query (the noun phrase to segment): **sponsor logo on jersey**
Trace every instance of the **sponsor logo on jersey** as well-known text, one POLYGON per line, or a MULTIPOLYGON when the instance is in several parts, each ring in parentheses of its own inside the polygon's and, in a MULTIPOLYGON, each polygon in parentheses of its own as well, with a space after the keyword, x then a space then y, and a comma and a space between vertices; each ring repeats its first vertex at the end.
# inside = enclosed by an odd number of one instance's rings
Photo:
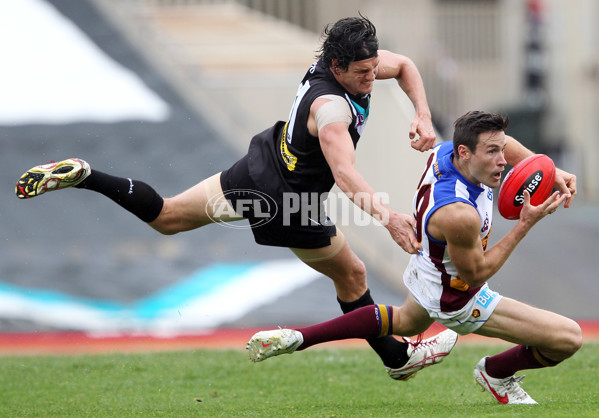
POLYGON ((289 171, 294 171, 297 163, 298 158, 293 154, 289 151, 286 140, 288 136, 288 132, 289 122, 287 122, 284 127, 280 140, 280 150, 281 156, 286 166, 289 171))
POLYGON ((438 180, 441 176, 441 174, 439 168, 439 163, 437 160, 433 165, 433 174, 438 180))

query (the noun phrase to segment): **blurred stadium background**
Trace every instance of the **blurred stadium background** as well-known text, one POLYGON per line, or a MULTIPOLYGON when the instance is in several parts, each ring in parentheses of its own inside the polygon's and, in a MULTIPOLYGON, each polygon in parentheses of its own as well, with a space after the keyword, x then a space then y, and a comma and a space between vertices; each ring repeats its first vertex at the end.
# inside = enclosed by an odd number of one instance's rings
MULTIPOLYGON (((573 206, 539 223, 491 283, 500 293, 582 320, 599 319, 599 282, 593 260, 599 246, 599 188, 598 175, 599 78, 599 4, 593 0, 360 0, 248 0, 244 1, 106 0, 22 0, 0 4, 2 99, 0 103, 1 184, 5 195, 1 205, 0 332, 78 331, 174 334, 199 332, 222 327, 270 327, 323 321, 339 314, 332 283, 296 262, 289 250, 256 246, 249 231, 215 225, 172 237, 162 237, 105 198, 72 189, 24 202, 14 197, 14 185, 21 173, 34 165, 75 156, 85 159, 100 170, 149 182, 163 195, 172 195, 227 167, 244 153, 252 135, 286 117, 300 80, 313 59, 324 24, 361 12, 376 24, 381 47, 410 56, 421 70, 440 140, 452 138, 452 121, 469 109, 483 109, 507 113, 512 121, 508 132, 537 152, 549 154, 559 166, 578 175, 579 194, 573 206)), ((413 109, 395 84, 384 82, 375 87, 370 120, 358 152, 358 167, 376 190, 390 193, 392 208, 408 213, 414 188, 426 156, 412 151, 406 138, 413 109)), ((356 252, 366 261, 372 291, 378 303, 401 304, 406 293, 400 280, 407 258, 380 227, 351 225, 343 228, 356 252)), ((512 224, 496 216, 492 238, 499 239, 512 224)))

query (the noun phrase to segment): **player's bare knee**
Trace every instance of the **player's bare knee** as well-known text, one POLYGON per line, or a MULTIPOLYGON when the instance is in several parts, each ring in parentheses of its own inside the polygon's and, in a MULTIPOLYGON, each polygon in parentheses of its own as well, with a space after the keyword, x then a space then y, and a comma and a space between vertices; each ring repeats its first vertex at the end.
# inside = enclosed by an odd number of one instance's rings
POLYGON ((361 287, 366 287, 366 269, 365 265, 361 260, 356 258, 353 264, 351 274, 352 280, 355 285, 361 287))
POLYGON ((559 330, 556 334, 550 350, 554 352, 552 358, 557 361, 560 361, 570 357, 576 353, 582 347, 582 332, 580 326, 575 321, 567 319, 560 331, 559 330), (554 358, 558 356, 561 358, 554 358))
POLYGON ((168 198, 164 200, 164 204, 162 210, 156 219, 148 223, 152 228, 164 235, 170 236, 189 229, 188 225, 183 222, 184 216, 179 209, 177 211, 177 204, 173 202, 172 198, 168 198))
POLYGON ((158 232, 164 235, 173 235, 183 230, 176 224, 180 223, 171 215, 163 207, 163 210, 155 220, 149 223, 152 228, 158 232))
POLYGON ((571 356, 577 352, 582 346, 583 342, 582 331, 580 325, 571 319, 565 337, 565 349, 567 353, 571 356))
POLYGON ((356 258, 352 263, 352 264, 342 277, 336 280, 336 286, 348 300, 356 299, 362 296, 366 291, 368 289, 366 277, 366 269, 364 263, 356 258))
POLYGON ((165 235, 169 236, 170 235, 174 235, 180 231, 176 229, 169 226, 170 225, 162 222, 161 223, 158 219, 148 224, 153 228, 153 229, 162 234, 165 235))

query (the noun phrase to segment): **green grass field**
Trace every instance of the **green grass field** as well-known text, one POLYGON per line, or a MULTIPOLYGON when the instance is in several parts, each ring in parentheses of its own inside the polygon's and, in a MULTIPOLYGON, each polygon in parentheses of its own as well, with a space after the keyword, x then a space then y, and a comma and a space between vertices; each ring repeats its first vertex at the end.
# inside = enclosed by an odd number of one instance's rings
POLYGON ((531 406, 501 406, 485 392, 480 392, 472 377, 473 367, 482 356, 502 351, 501 346, 463 345, 459 344, 442 364, 429 368, 408 382, 396 382, 387 377, 377 357, 368 349, 342 348, 320 348, 274 358, 258 364, 250 363, 244 351, 226 351, 206 350, 160 353, 22 357, 0 357, 1 390, 0 417, 90 416, 99 417, 165 416, 172 417, 207 416, 336 417, 431 416, 545 416, 566 417, 599 416, 599 343, 586 344, 576 356, 555 368, 527 371, 523 386, 541 405, 531 406))

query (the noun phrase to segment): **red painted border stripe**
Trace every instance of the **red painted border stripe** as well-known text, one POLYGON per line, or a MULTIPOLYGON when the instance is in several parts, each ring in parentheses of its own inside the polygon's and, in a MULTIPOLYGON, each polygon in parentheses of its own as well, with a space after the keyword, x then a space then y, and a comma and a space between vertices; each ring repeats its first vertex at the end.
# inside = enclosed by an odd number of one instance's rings
MULTIPOLYGON (((0 333, 0 355, 89 354, 95 353, 182 350, 209 348, 236 349, 243 350, 247 342, 255 332, 264 329, 252 328, 246 329, 220 329, 201 334, 179 335, 171 337, 158 337, 150 335, 133 335, 127 334, 107 336, 97 336, 83 332, 51 332, 29 333, 0 333)), ((584 341, 599 341, 599 320, 582 320, 577 322, 582 326, 584 341)), ((474 335, 460 336, 459 343, 471 343, 498 344, 499 340, 474 335)), ((323 348, 332 346, 341 347, 346 346, 359 347, 365 344, 362 340, 353 339, 319 345, 323 348)), ((436 323, 424 334, 425 338, 442 331, 444 327, 436 323)))

